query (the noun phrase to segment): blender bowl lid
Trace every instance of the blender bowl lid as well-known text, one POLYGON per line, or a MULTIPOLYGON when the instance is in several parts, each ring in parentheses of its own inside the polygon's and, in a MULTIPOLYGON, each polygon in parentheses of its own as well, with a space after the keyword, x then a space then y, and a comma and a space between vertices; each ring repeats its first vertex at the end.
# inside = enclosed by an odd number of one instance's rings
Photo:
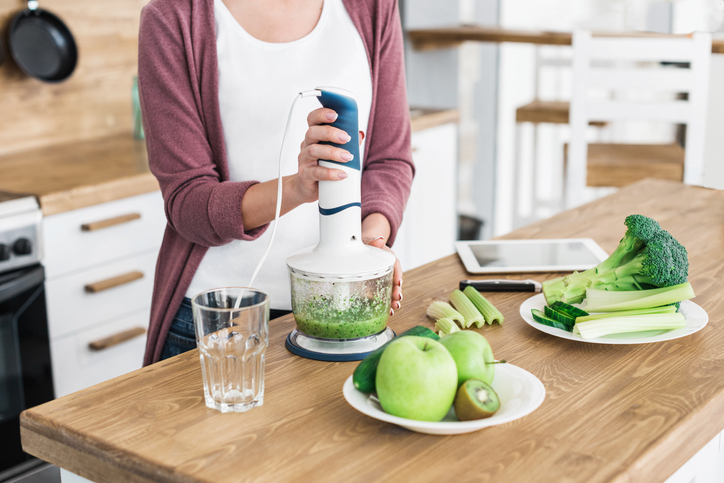
POLYGON ((365 245, 361 245, 358 249, 351 251, 346 250, 342 252, 332 251, 324 251, 318 247, 306 249, 287 258, 287 266, 292 269, 322 278, 332 277, 336 278, 367 279, 378 277, 387 273, 393 268, 396 258, 392 252, 376 247, 365 245))

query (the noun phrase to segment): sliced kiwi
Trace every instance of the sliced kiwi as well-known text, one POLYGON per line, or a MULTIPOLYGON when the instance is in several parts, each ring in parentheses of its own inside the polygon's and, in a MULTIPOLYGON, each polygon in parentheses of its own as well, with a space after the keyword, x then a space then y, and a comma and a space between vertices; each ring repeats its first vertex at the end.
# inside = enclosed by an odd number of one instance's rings
POLYGON ((477 379, 468 379, 459 388, 454 401, 454 407, 456 415, 460 421, 465 421, 481 419, 492 416, 500 407, 500 402, 498 396, 489 384, 477 379))

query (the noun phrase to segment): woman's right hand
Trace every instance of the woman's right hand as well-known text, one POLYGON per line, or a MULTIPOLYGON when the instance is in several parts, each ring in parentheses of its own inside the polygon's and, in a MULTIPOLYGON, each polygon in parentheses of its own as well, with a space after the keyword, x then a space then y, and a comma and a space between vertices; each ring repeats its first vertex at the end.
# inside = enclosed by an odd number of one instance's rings
POLYGON ((323 167, 318 165, 319 158, 344 163, 353 160, 353 156, 348 150, 329 145, 319 144, 320 140, 340 144, 344 144, 350 141, 350 136, 344 131, 326 124, 334 122, 337 118, 337 114, 333 110, 326 108, 319 108, 308 114, 307 121, 309 127, 301 144, 298 159, 298 172, 294 178, 294 187, 299 203, 315 202, 318 198, 318 181, 334 181, 343 179, 347 177, 347 173, 342 170, 323 167))

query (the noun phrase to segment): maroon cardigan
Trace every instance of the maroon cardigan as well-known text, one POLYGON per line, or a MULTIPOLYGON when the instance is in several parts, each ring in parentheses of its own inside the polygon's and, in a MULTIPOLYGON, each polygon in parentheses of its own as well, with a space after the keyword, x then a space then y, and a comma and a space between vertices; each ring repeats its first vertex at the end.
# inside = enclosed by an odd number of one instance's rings
MULTIPOLYGON (((218 68, 213 0, 151 0, 143 9, 140 22, 138 79, 150 169, 158 180, 163 195, 168 223, 157 262, 147 346, 144 365, 158 361, 173 318, 208 247, 223 245, 235 240, 253 240, 266 231, 268 224, 246 232, 241 214, 241 201, 247 188, 258 181, 230 182, 218 100, 218 68)), ((403 214, 414 174, 410 143, 410 125, 405 83, 402 33, 396 0, 344 0, 345 6, 364 43, 370 64, 372 81, 372 103, 367 133, 362 181, 362 217, 375 212, 383 214, 389 221, 392 229, 388 245, 392 245, 403 214)), ((303 91, 311 86, 299 86, 303 91)))

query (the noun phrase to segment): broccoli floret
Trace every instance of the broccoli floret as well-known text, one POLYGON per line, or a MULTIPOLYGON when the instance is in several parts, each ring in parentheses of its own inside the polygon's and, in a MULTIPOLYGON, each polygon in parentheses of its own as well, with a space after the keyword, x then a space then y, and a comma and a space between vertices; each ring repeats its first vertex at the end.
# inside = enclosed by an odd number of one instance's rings
POLYGON ((602 290, 638 290, 675 285, 686 282, 688 275, 688 259, 686 249, 654 220, 642 215, 629 215, 625 221, 627 231, 614 252, 605 260, 591 269, 543 282, 543 289, 548 305, 558 300, 570 303, 580 303, 585 297, 587 288, 591 287, 602 290))

